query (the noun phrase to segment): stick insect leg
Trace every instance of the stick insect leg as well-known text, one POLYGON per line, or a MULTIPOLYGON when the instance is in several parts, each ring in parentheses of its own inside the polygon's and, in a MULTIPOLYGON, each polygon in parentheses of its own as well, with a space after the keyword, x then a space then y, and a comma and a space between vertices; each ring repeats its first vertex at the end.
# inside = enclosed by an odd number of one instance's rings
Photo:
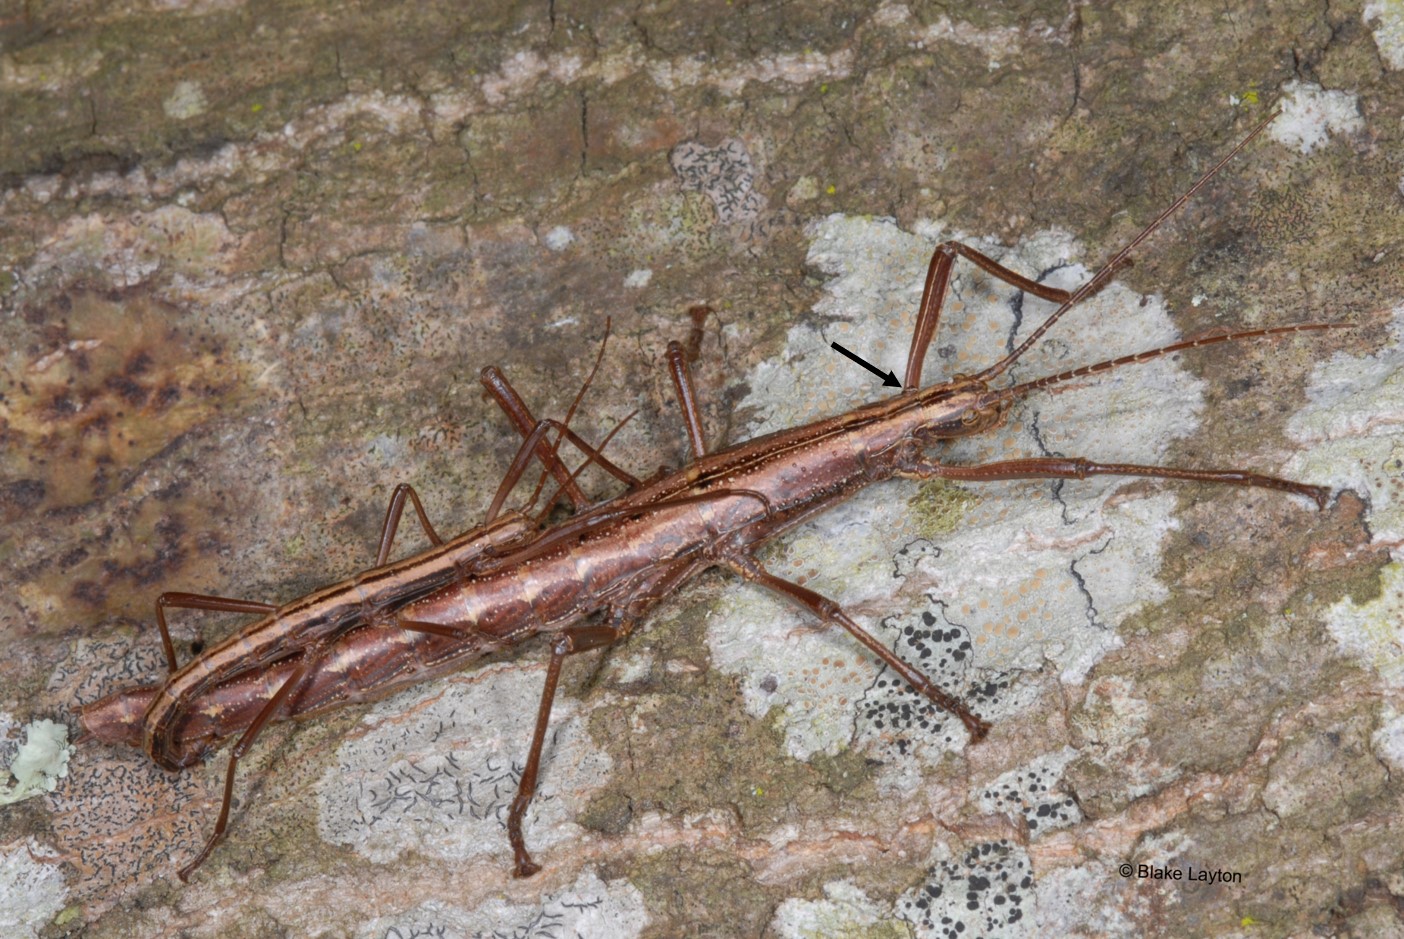
POLYGON ((540 865, 533 861, 526 847, 522 831, 522 821, 533 797, 537 783, 541 755, 562 663, 567 656, 605 646, 615 641, 628 631, 626 624, 572 627, 563 630, 553 646, 529 752, 516 795, 510 807, 507 825, 509 838, 515 857, 514 877, 528 877, 540 871, 540 865))
MULTIPOLYGON (((909 359, 903 386, 905 390, 914 391, 919 388, 925 356, 937 330, 955 258, 960 255, 997 278, 1021 290, 1049 301, 1066 304, 1073 298, 1073 293, 1038 283, 1004 267, 982 253, 960 242, 950 241, 938 246, 931 259, 909 353, 909 359)), ((1106 287, 1117 270, 1131 265, 1131 258, 1120 258, 1110 267, 1081 299, 1087 299, 1106 287)))
POLYGON ((301 661, 251 723, 232 749, 227 768, 221 808, 214 831, 196 858, 177 873, 182 882, 188 882, 190 876, 207 858, 211 852, 224 838, 230 812, 235 775, 239 761, 249 751, 262 729, 276 714, 286 701, 302 690, 303 685, 314 673, 311 667, 320 656, 321 647, 314 647, 303 656, 301 661))
MULTIPOLYGON (((517 793, 509 812, 508 831, 516 862, 514 877, 528 877, 541 870, 527 851, 522 832, 522 821, 535 791, 540 765, 540 759, 562 662, 569 655, 607 646, 628 634, 640 613, 710 562, 697 559, 687 559, 659 568, 644 582, 637 585, 626 600, 615 608, 608 624, 573 627, 562 630, 553 648, 529 753, 517 793)), ((410 628, 423 628, 424 623, 410 628)))
MULTIPOLYGON (((545 435, 549 429, 559 430, 563 439, 568 440, 587 455, 587 464, 592 462, 600 466, 631 489, 638 488, 640 481, 587 444, 569 428, 567 423, 550 420, 536 421, 501 372, 491 366, 482 370, 482 381, 524 436, 524 443, 500 485, 498 495, 503 501, 520 480, 532 453, 538 456, 578 510, 588 506, 588 502, 575 481, 575 474, 571 473, 560 458, 557 447, 545 435), (527 422, 524 426, 520 417, 527 422)), ((486 520, 491 521, 497 513, 493 509, 486 520)), ((566 420, 574 413, 574 403, 566 420)), ((539 495, 540 486, 531 501, 539 495)), ((501 501, 495 505, 500 509, 501 501)))
POLYGON ((919 388, 925 355, 937 330, 955 259, 962 256, 990 274, 1023 291, 1053 302, 1065 302, 1072 296, 1069 292, 1044 285, 1023 276, 1001 265, 986 255, 957 241, 948 241, 936 247, 929 265, 911 345, 906 373, 903 384, 905 392, 913 392, 919 388))
POLYGON ((559 430, 566 440, 586 454, 589 460, 599 465, 632 489, 640 485, 640 481, 604 457, 565 425, 549 418, 538 422, 519 449, 503 480, 485 518, 485 524, 495 519, 510 492, 520 480, 522 473, 539 443, 548 431, 559 430))
POLYGON ((823 621, 840 625, 913 687, 940 707, 959 718, 969 733, 972 742, 979 742, 988 734, 989 725, 973 713, 958 699, 944 691, 923 674, 902 660, 847 615, 837 603, 807 588, 771 574, 749 555, 727 559, 728 565, 745 579, 764 587, 815 615, 823 621))
POLYGON ((665 355, 669 372, 674 384, 683 415, 690 446, 691 457, 694 461, 705 455, 706 451, 700 415, 690 371, 682 345, 675 341, 669 341, 665 355))
MULTIPOLYGON (((480 380, 490 394, 506 414, 524 438, 529 437, 537 426, 537 422, 523 400, 499 369, 489 365, 480 372, 480 380)), ((577 511, 589 506, 589 501, 573 479, 550 440, 542 437, 536 445, 535 452, 577 511)))
POLYGON ((411 485, 401 483, 394 489, 384 520, 374 567, 384 566, 388 558, 407 498, 411 501, 423 529, 432 544, 438 546, 444 543, 428 519, 417 494, 411 485))
POLYGON ((937 477, 970 482, 1040 478, 1081 479, 1095 475, 1116 475, 1185 480, 1270 489, 1306 497, 1314 501, 1319 509, 1324 509, 1330 497, 1330 489, 1251 472, 1236 470, 1203 470, 1116 463, 1102 464, 1082 458, 1027 458, 970 466, 947 466, 920 456, 902 471, 901 475, 923 478, 937 477))
POLYGON ((156 615, 169 671, 173 674, 178 668, 173 644, 165 618, 165 611, 167 607, 226 612, 251 613, 269 613, 277 609, 276 605, 261 602, 179 592, 166 592, 159 596, 156 603, 156 615))

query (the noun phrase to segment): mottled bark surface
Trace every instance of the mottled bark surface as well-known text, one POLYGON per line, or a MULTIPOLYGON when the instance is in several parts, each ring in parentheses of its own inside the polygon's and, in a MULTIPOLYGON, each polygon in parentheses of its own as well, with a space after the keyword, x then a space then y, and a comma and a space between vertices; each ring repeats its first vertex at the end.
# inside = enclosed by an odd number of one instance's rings
MULTIPOLYGON (((826 347, 834 339, 900 375, 926 260, 938 240, 958 236, 1026 274, 1070 287, 1113 253, 1281 100, 1287 113, 1138 254, 1114 288, 1066 320, 1022 369, 1025 378, 1216 330, 1353 319, 1360 330, 1193 352, 1024 404, 1004 431, 950 452, 952 462, 1045 453, 1287 474, 1337 491, 1325 512, 1280 493, 1121 479, 952 486, 887 483, 770 549, 770 568, 834 597, 898 651, 974 701, 996 728, 980 746, 897 687, 844 635, 831 635, 727 574, 698 577, 615 648, 568 662, 541 796, 526 828, 545 870, 513 881, 502 820, 524 754, 545 663, 540 643, 437 684, 261 737, 240 780, 231 836, 187 887, 173 877, 213 826, 225 757, 171 776, 136 752, 84 744, 52 791, 0 808, 0 932, 21 936, 940 936, 959 919, 969 935, 1383 935, 1404 928, 1404 660, 1401 643, 1404 446, 1404 14, 1397 3, 1026 3, 955 7, 908 3, 381 4, 93 3, 12 4, 0 17, 0 749, 7 766, 30 725, 162 672, 152 604, 163 589, 281 602, 367 566, 391 487, 412 481, 443 533, 477 522, 518 444, 476 381, 481 366, 499 364, 539 416, 564 417, 613 318, 606 360, 572 425, 593 441, 638 409, 609 452, 640 476, 682 461, 685 441, 661 357, 668 339, 689 340, 709 440, 732 442, 891 393, 826 347), (685 311, 703 301, 718 311, 698 328, 685 311)), ((961 265, 926 381, 991 362, 1052 309, 961 265)), ((181 656, 237 627, 238 616, 175 613, 181 656)), ((592 470, 584 485, 602 499, 619 486, 592 470)))

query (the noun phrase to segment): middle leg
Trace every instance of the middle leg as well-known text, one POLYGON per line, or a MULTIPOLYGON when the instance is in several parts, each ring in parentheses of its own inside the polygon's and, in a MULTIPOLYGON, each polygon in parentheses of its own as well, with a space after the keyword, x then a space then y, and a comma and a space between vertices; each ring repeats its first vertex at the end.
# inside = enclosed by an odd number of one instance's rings
MULTIPOLYGON (((526 404, 499 369, 494 366, 487 366, 480 372, 480 381, 524 438, 530 437, 537 424, 526 404)), ((543 437, 537 441, 535 452, 551 475, 555 478, 576 511, 582 510, 589 505, 589 501, 569 473, 552 442, 543 437)))
MULTIPOLYGON (((562 663, 570 655, 607 646, 627 635, 639 617, 660 598, 667 595, 708 562, 696 559, 687 559, 660 567, 634 586, 629 595, 610 611, 608 623, 569 627, 561 630, 553 647, 528 758, 509 815, 507 827, 515 858, 514 877, 529 877, 541 869, 531 857, 525 845, 521 824, 535 792, 543 746, 562 663)), ((423 628, 422 624, 411 628, 423 628)))
POLYGON ((522 822, 535 792, 544 742, 562 663, 567 656, 603 647, 614 642, 628 631, 626 624, 571 627, 563 630, 553 646, 528 756, 519 784, 517 793, 510 807, 507 826, 515 862, 513 876, 519 878, 530 877, 541 869, 527 850, 522 830, 522 822))
POLYGON ((916 690, 940 707, 960 719, 966 728, 973 743, 981 741, 988 733, 989 725, 966 707, 959 699, 943 690, 922 673, 901 659, 846 614, 837 603, 805 587, 771 574, 748 554, 726 560, 727 564, 745 579, 766 588, 812 613, 823 621, 840 625, 916 690))

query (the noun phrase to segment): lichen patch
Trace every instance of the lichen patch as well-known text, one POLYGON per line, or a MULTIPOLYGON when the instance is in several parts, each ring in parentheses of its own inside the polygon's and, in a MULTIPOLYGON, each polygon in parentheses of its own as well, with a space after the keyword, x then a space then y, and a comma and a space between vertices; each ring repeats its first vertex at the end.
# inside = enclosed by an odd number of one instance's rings
POLYGON ((1312 82, 1291 81, 1283 86, 1282 114, 1270 126, 1268 133, 1275 140, 1306 155, 1325 145, 1333 134, 1358 133, 1364 128, 1356 95, 1343 91, 1326 89, 1312 82))
POLYGON ((1027 853, 1014 843, 1002 840, 974 845, 958 858, 937 858, 927 870, 922 884, 900 896, 897 906, 899 914, 911 924, 917 939, 944 939, 957 936, 981 936, 993 939, 1013 939, 1033 935, 1031 912, 1034 898, 1032 868, 1027 853))
POLYGON ((1289 475, 1362 493, 1368 505, 1367 521, 1375 543, 1389 546, 1391 560, 1381 572, 1381 592, 1377 598, 1357 605, 1350 597, 1335 603, 1326 613, 1328 628, 1342 651, 1375 670, 1389 687, 1404 688, 1404 653, 1400 644, 1404 599, 1404 455, 1404 305, 1395 309, 1391 324, 1392 344, 1371 356, 1336 355, 1316 368, 1308 392, 1309 403, 1289 420, 1288 433, 1304 447, 1290 464, 1289 475))
MULTIPOLYGON (((516 664, 482 670, 387 700, 365 716, 362 732, 345 742, 319 782, 319 830, 327 841, 350 846, 373 861, 388 862, 411 850, 455 861, 488 854, 508 863, 507 814, 521 778, 542 689, 541 669, 516 664)), ((606 782, 613 761, 593 745, 576 702, 558 694, 542 759, 541 779, 524 824, 528 845, 536 852, 579 834, 575 821, 592 793, 606 782)))
MULTIPOLYGON (((1120 645, 1116 627, 1133 612, 1167 596, 1156 576, 1163 538, 1176 527, 1171 492, 1114 476, 1082 480, 959 484, 963 496, 935 518, 910 504, 911 484, 895 482, 875 486, 802 526, 765 561, 771 571, 823 592, 892 644, 898 635, 882 626, 939 602, 944 631, 961 628, 973 648, 970 680, 1002 680, 1013 672, 1055 666, 1066 681, 1077 682, 1108 651, 1120 645), (912 559, 910 546, 923 542, 922 558, 912 559)), ((830 275, 812 321, 792 327, 785 353, 757 367, 747 381, 752 391, 737 410, 754 415, 751 433, 760 434, 849 409, 884 394, 867 373, 837 356, 828 346, 835 340, 884 369, 902 370, 929 254, 947 232, 935 223, 907 233, 890 221, 834 215, 814 225, 808 262, 830 275)), ((728 592, 708 627, 714 665, 742 676, 747 708, 757 716, 782 706, 789 752, 799 758, 846 746, 855 733, 853 704, 871 687, 877 665, 837 629, 815 631, 809 619, 751 586, 728 592)), ((1034 396, 1016 406, 1004 428, 936 451, 941 461, 966 465, 1029 456, 1083 456, 1109 462, 1160 463, 1171 442, 1196 430, 1203 385, 1173 359, 1162 358, 1034 396)), ((960 262, 925 369, 927 383, 982 368, 1007 352, 1046 317, 1053 305, 1022 294, 960 262)), ((1017 381, 1167 344, 1179 338, 1161 301, 1115 284, 1074 311, 1011 371, 1017 381)), ((1012 248, 981 239, 962 238, 1005 265, 1070 290, 1090 274, 1073 260, 1081 251, 1068 235, 1050 230, 1032 235, 1012 248)))
POLYGON ((403 913, 379 917, 364 925, 355 935, 360 939, 406 939, 410 937, 519 937, 523 939, 576 936, 608 936, 620 939, 635 939, 650 922, 640 891, 626 880, 603 881, 594 871, 586 870, 569 886, 546 895, 537 903, 513 903, 497 897, 472 910, 463 910, 433 900, 403 913))
POLYGON ((1363 9, 1362 16, 1365 23, 1372 28, 1376 45, 1382 60, 1395 70, 1404 69, 1404 4, 1396 0, 1368 0, 1363 9))
POLYGON ((981 789, 978 798, 981 809, 987 813, 1005 815, 1021 819, 1032 840, 1056 830, 1079 824, 1083 819, 1082 811, 1075 800, 1060 788, 1060 782, 1065 766, 1078 755, 1070 746, 1061 750, 1041 755, 1021 766, 1002 775, 981 789))
POLYGON ((60 779, 67 775, 69 758, 74 750, 68 742, 68 729, 66 725, 45 719, 33 721, 26 728, 24 741, 10 751, 9 730, 15 726, 12 716, 0 711, 0 762, 7 764, 7 774, 13 781, 13 785, 6 781, 5 774, 0 774, 0 807, 44 793, 53 791, 60 779))
POLYGON ((824 884, 824 898, 816 900, 792 898, 780 903, 770 928, 783 939, 906 939, 910 934, 907 926, 893 915, 889 905, 875 901, 851 881, 844 880, 824 884))
POLYGON ((7 846, 0 854, 0 934, 13 939, 36 939, 44 927, 64 908, 69 892, 58 868, 35 859, 36 855, 50 853, 31 838, 23 842, 7 846))

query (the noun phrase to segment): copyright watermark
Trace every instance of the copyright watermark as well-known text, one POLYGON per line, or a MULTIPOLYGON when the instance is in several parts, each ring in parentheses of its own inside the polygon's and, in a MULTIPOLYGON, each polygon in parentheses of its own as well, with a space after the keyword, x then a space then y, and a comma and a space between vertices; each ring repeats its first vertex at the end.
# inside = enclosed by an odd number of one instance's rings
POLYGON ((1239 884, 1243 882, 1243 876, 1241 872, 1224 869, 1207 868, 1188 865, 1183 868, 1142 864, 1121 863, 1118 868, 1118 872, 1123 879, 1184 882, 1188 885, 1203 886, 1218 884, 1239 884))

